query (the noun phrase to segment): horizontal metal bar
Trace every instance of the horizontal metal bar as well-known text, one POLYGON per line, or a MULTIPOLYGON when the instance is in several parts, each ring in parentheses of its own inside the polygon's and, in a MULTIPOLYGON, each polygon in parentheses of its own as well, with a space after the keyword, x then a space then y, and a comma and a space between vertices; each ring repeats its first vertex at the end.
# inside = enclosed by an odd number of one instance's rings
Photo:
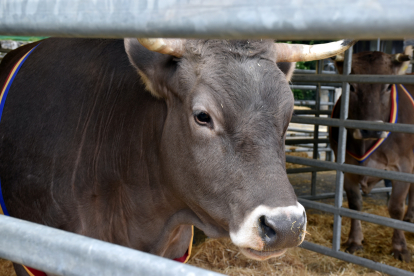
MULTIPOLYGON (((343 87, 342 86, 342 83, 336 83, 332 82, 334 83, 321 83, 322 86, 330 86, 336 88, 334 89, 339 88, 343 87)), ((315 85, 315 82, 304 82, 306 81, 302 82, 300 81, 296 82, 292 82, 291 80, 290 84, 293 85, 315 85)), ((293 76, 295 76, 294 74, 293 76)))
POLYGON ((334 162, 316 160, 312 159, 299 157, 295 156, 286 155, 286 162, 291 163, 299 164, 309 166, 314 166, 316 167, 342 171, 348 173, 373 176, 383 179, 397 180, 410 183, 414 183, 414 174, 398 172, 381 170, 368 167, 345 164, 340 165, 334 162))
POLYGON ((147 275, 158 275, 162 276, 173 275, 207 275, 211 276, 220 274, 191 266, 157 256, 98 240, 18 219, 0 215, 0 257, 18 263, 27 265, 45 272, 60 275, 147 275))
MULTIPOLYGON (((314 149, 308 148, 303 149, 299 148, 294 148, 292 149, 286 149, 285 152, 312 152, 313 150, 314 149)), ((318 148, 318 152, 324 152, 331 151, 331 149, 329 148, 318 148)))
MULTIPOLYGON (((315 146, 312 144, 298 144, 293 146, 299 147, 308 148, 312 148, 315 146)), ((328 144, 319 144, 318 148, 328 148, 328 144)))
POLYGON ((309 114, 311 115, 316 114, 331 115, 332 111, 330 110, 318 110, 320 111, 316 110, 294 110, 294 114, 299 115, 305 114, 309 114))
MULTIPOLYGON (((316 105, 315 101, 311 100, 295 100, 294 103, 294 105, 316 105)), ((320 102, 320 105, 334 105, 334 103, 330 102, 320 102)))
MULTIPOLYGON (((300 69, 295 69, 294 72, 294 74, 316 74, 316 70, 312 70, 300 69)), ((338 74, 334 71, 327 71, 323 70, 322 73, 323 74, 338 74)))
POLYGON ((260 0, 256 1, 244 0, 213 0, 209 1, 193 0, 184 1, 178 0, 155 1, 151 0, 106 0, 103 5, 101 1, 89 0, 0 0, 0 35, 106 37, 171 37, 204 38, 218 37, 225 38, 275 38, 283 40, 354 38, 361 38, 365 39, 414 37, 414 29, 411 24, 414 2, 410 0, 378 0, 374 1, 358 0, 340 1, 334 0, 282 1, 260 0))
POLYGON ((329 171, 333 171, 330 169, 319 168, 311 167, 307 167, 303 168, 295 168, 287 169, 287 174, 305 173, 310 172, 316 172, 329 171))
POLYGON ((310 242, 305 241, 299 246, 302 248, 322 254, 330 256, 341 260, 359 265, 391 275, 396 276, 413 276, 414 273, 404 270, 380 263, 364 258, 352 255, 348 253, 333 250, 333 249, 318 245, 310 242))
POLYGON ((313 142, 320 143, 329 143, 329 139, 325 139, 327 138, 323 139, 290 139, 285 141, 285 145, 293 145, 309 143, 315 143, 313 142))
POLYGON ((291 123, 313 124, 338 127, 343 126, 347 128, 356 129, 377 130, 381 130, 393 132, 397 132, 410 133, 414 134, 414 125, 406 124, 398 124, 373 122, 369 121, 349 120, 341 121, 340 119, 326 118, 319 118, 308 116, 292 116, 291 123))
MULTIPOLYGON (((301 133, 291 133, 291 132, 286 134, 287 137, 304 137, 302 136, 310 137, 308 136, 313 137, 313 133, 299 132, 301 133)), ((319 137, 324 136, 328 136, 328 133, 326 132, 319 132, 319 137)))
MULTIPOLYGON (((313 85, 290 85, 291 90, 292 89, 309 90, 317 90, 317 86, 313 85)), ((321 86, 321 89, 325 90, 329 90, 330 91, 335 90, 335 87, 333 86, 321 86)))
MULTIPOLYGON (((314 196, 310 195, 297 196, 300 198, 311 200, 319 200, 323 199, 334 198, 336 194, 334 193, 322 193, 324 194, 319 194, 314 196)), ((372 190, 371 190, 369 194, 383 193, 392 191, 392 187, 387 187, 383 188, 376 188, 372 190)), ((343 196, 346 196, 346 194, 344 191, 343 196)))
POLYGON ((288 130, 287 131, 301 132, 305 133, 309 133, 313 134, 314 132, 314 130, 309 130, 296 128, 292 127, 288 127, 288 130))
POLYGON ((323 203, 317 202, 302 198, 298 198, 298 200, 304 207, 334 214, 337 214, 341 216, 349 217, 354 219, 361 220, 368 222, 406 231, 414 233, 414 224, 412 223, 394 219, 362 212, 357 211, 342 207, 339 209, 331 205, 323 203))
POLYGON ((414 77, 405 75, 340 75, 322 74, 318 75, 304 74, 293 74, 291 81, 294 82, 328 82, 326 83, 335 82, 363 83, 375 83, 390 84, 395 83, 410 84, 414 84, 414 77))

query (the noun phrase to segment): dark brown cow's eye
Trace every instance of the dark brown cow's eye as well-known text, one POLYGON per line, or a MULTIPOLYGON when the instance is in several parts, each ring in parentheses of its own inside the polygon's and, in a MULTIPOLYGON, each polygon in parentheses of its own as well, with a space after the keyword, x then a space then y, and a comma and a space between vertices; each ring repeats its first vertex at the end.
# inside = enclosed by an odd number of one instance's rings
POLYGON ((207 125, 211 124, 211 118, 209 114, 205 112, 201 112, 195 115, 195 121, 200 125, 207 125))
POLYGON ((353 85, 350 85, 350 90, 351 92, 355 92, 355 89, 353 85))
POLYGON ((390 91, 391 91, 393 84, 389 84, 387 87, 387 90, 390 91))

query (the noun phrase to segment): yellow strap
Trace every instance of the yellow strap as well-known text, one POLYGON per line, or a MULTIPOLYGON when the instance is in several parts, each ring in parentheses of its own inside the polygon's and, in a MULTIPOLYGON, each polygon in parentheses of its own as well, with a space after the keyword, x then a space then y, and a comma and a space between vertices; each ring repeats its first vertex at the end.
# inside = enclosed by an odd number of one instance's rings
POLYGON ((192 231, 192 235, 190 241, 188 252, 188 255, 185 261, 183 262, 186 263, 188 261, 191 256, 192 247, 193 243, 194 235, 194 226, 191 226, 192 231))

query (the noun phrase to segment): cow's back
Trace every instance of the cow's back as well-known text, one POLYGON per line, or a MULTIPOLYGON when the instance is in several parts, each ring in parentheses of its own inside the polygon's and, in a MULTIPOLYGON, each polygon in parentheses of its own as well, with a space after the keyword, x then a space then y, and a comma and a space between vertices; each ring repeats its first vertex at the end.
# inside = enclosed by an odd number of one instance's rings
MULTIPOLYGON (((143 87, 125 52, 122 40, 77 39, 47 39, 39 44, 26 61, 17 75, 8 94, 0 125, 0 176, 7 209, 12 216, 80 233, 78 217, 101 208, 104 214, 106 208, 111 208, 111 202, 94 202, 94 197, 105 198, 114 193, 121 184, 126 184, 142 176, 138 170, 131 169, 131 163, 139 167, 140 147, 145 143, 142 132, 158 131, 162 125, 164 104, 143 91, 143 87), (143 118, 157 112, 159 123, 143 121, 143 118), (83 206, 86 202, 91 205, 83 206)), ((15 53, 2 64, 0 80, 4 83, 5 78, 17 59, 26 53, 27 48, 15 53)), ((151 146, 147 145, 146 152, 151 151, 151 146)))

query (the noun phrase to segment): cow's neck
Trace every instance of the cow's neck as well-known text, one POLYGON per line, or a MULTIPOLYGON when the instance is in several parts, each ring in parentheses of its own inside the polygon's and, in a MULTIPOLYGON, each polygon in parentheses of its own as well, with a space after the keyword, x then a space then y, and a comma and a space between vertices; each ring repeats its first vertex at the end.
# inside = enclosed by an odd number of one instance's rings
MULTIPOLYGON (((181 257, 186 251, 191 235, 191 229, 190 225, 181 227, 184 215, 178 211, 186 208, 180 201, 175 199, 173 195, 163 183, 159 157, 159 148, 166 111, 165 103, 150 98, 149 94, 136 102, 140 103, 132 113, 131 118, 139 118, 125 125, 113 126, 114 132, 123 133, 127 131, 128 135, 120 135, 119 141, 115 141, 121 148, 107 148, 105 154, 96 150, 92 151, 85 149, 85 168, 91 161, 101 168, 94 170, 98 173, 104 172, 104 175, 94 175, 92 183, 84 183, 78 186, 79 191, 77 201, 78 206, 82 206, 77 214, 79 218, 79 223, 75 232, 103 240, 127 246, 171 258, 181 257), (154 103, 148 104, 148 100, 154 103)), ((101 137, 101 144, 115 145, 112 137, 101 137)))

